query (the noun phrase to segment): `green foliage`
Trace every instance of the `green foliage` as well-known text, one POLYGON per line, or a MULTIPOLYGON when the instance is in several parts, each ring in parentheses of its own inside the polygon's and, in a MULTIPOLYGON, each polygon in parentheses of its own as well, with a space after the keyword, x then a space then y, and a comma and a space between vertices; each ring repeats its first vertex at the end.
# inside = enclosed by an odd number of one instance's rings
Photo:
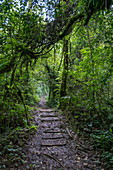
POLYGON ((20 167, 18 166, 25 163, 25 150, 24 146, 28 140, 29 136, 30 135, 34 133, 37 129, 37 126, 35 125, 31 125, 24 128, 23 128, 20 126, 12 130, 8 130, 4 133, 0 134, 0 168, 2 169, 11 167, 13 164, 13 167, 20 167))
MULTIPOLYGON (((31 114, 30 111, 29 106, 37 105, 41 98, 39 97, 46 96, 49 105, 52 106, 63 105, 62 109, 66 109, 67 115, 72 121, 74 126, 80 131, 84 131, 89 134, 91 132, 96 143, 96 147, 98 146, 102 149, 103 158, 107 159, 110 167, 112 160, 111 154, 112 150, 111 146, 113 137, 113 88, 113 46, 112 37, 113 31, 112 8, 109 8, 112 3, 112 0, 88 0, 84 0, 76 1, 72 0, 64 2, 65 1, 47 1, 42 3, 41 1, 15 1, 5 0, 0 3, 1 7, 0 40, 1 40, 0 47, 0 100, 0 131, 2 135, 5 134, 8 135, 8 142, 4 147, 5 152, 9 152, 13 161, 15 156, 10 154, 19 152, 19 149, 12 146, 11 139, 14 134, 16 143, 17 139, 17 134, 22 135, 20 132, 22 128, 28 128, 29 132, 36 129, 35 125, 29 126, 31 114), (63 42, 66 35, 65 42, 69 42, 67 44, 63 42), (60 95, 62 91, 64 95, 60 95), (94 132, 98 129, 98 133, 94 132)), ((0 168, 6 168, 4 164, 0 168)))
POLYGON ((112 87, 113 83, 112 54, 113 48, 112 43, 112 39, 110 35, 113 30, 111 30, 113 27, 111 19, 112 15, 111 10, 107 13, 99 15, 99 19, 94 18, 90 20, 89 25, 84 27, 80 27, 77 33, 73 35, 70 39, 71 43, 70 62, 70 67, 68 73, 67 90, 67 94, 70 98, 70 100, 65 100, 65 96, 63 100, 65 104, 64 108, 68 118, 71 122, 73 126, 78 132, 83 133, 83 132, 87 135, 92 134, 96 149, 101 149, 101 155, 106 163, 105 167, 112 168, 112 155, 113 135, 112 137, 113 129, 113 101, 112 103, 113 92, 112 87))
POLYGON ((102 150, 100 151, 102 152, 101 157, 104 163, 107 168, 108 169, 112 167, 113 165, 113 153, 112 155, 113 149, 113 133, 109 131, 106 131, 98 130, 90 136, 94 137, 93 138, 95 142, 95 147, 97 147, 102 150), (107 159, 107 163, 106 161, 107 159))

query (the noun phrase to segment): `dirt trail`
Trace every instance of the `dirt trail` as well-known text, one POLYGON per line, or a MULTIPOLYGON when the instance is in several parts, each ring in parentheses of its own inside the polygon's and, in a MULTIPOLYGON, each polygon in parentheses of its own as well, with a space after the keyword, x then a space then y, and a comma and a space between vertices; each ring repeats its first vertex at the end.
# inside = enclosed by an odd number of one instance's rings
POLYGON ((41 109, 37 111, 36 110, 35 120, 35 124, 39 125, 38 126, 38 129, 35 135, 31 140, 26 147, 27 147, 27 160, 25 164, 21 169, 38 170, 103 170, 99 164, 97 164, 99 160, 97 155, 92 147, 88 142, 78 138, 76 134, 69 129, 69 125, 66 121, 65 117, 58 113, 54 110, 50 109, 41 109))

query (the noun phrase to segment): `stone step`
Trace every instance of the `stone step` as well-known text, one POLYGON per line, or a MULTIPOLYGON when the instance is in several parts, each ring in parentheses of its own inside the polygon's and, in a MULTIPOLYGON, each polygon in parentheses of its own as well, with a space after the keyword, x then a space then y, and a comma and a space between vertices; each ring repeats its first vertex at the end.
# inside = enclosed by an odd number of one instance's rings
POLYGON ((41 109, 38 111, 43 112, 57 112, 55 110, 51 109, 41 109))
POLYGON ((55 117, 55 118, 59 116, 56 115, 51 113, 49 114, 41 114, 40 117, 45 117, 43 118, 48 117, 55 117))
POLYGON ((39 120, 44 121, 59 121, 61 120, 57 117, 49 117, 47 118, 42 118, 39 120))
POLYGON ((42 135, 42 139, 59 139, 64 138, 61 134, 57 134, 53 135, 50 133, 51 134, 47 134, 43 136, 42 135))
POLYGON ((55 123, 51 122, 53 123, 47 122, 45 124, 45 122, 41 124, 40 127, 45 128, 46 128, 45 131, 47 129, 60 128, 61 124, 60 122, 53 122, 55 123))
MULTIPOLYGON (((46 121, 48 122, 44 121, 40 124, 43 126, 50 126, 48 127, 52 126, 56 125, 57 126, 61 125, 61 121, 46 121)), ((55 127, 53 127, 53 128, 54 128, 55 127)), ((51 127, 51 128, 52 128, 52 127, 51 127)))
POLYGON ((45 133, 62 133, 60 129, 56 128, 52 129, 49 128, 43 131, 45 133))
POLYGON ((60 139, 56 139, 54 140, 48 140, 42 141, 41 146, 49 147, 56 146, 62 146, 66 145, 66 140, 60 140, 62 139, 58 140, 60 139))

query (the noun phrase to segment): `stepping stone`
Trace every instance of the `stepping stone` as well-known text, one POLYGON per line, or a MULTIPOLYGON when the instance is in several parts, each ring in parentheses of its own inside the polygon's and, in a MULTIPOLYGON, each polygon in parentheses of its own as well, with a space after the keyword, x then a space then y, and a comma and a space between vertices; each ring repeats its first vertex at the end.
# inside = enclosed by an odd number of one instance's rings
POLYGON ((51 147, 54 146, 62 146, 66 145, 66 140, 62 140, 60 139, 61 140, 57 139, 55 140, 48 140, 42 141, 41 145, 44 146, 48 147, 51 146, 51 147))
POLYGON ((57 117, 50 117, 46 118, 41 118, 41 121, 59 121, 61 120, 57 117))

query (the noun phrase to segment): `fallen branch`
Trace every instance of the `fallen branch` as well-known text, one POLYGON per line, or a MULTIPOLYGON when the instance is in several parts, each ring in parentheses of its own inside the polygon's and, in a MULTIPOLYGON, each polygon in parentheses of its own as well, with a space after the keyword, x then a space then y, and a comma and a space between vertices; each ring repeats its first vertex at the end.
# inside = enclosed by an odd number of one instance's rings
POLYGON ((57 162, 65 169, 64 165, 62 165, 62 163, 56 158, 49 154, 44 153, 42 154, 56 161, 57 162))
POLYGON ((66 130, 68 134, 71 139, 74 139, 70 132, 68 128, 66 128, 66 130))

